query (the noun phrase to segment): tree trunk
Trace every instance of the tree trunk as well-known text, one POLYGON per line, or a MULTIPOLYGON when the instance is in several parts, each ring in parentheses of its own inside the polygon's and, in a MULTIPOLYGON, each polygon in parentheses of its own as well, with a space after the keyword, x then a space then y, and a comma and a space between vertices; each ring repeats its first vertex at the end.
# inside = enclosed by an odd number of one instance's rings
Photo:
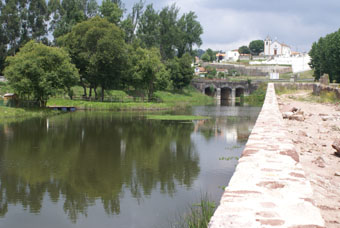
POLYGON ((92 87, 90 85, 89 94, 90 99, 92 96, 92 87))
POLYGON ((83 97, 86 97, 87 95, 86 86, 84 85, 82 86, 84 91, 83 97))
POLYGON ((102 87, 101 100, 103 103, 104 99, 104 93, 105 89, 106 88, 102 87))
POLYGON ((96 100, 98 96, 97 97, 97 92, 96 87, 92 88, 94 89, 95 97, 96 100))

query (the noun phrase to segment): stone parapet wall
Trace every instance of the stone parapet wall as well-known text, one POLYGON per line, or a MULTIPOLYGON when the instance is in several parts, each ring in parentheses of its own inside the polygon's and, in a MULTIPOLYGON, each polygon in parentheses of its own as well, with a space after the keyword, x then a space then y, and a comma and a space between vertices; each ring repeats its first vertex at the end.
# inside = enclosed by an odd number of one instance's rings
POLYGON ((209 228, 241 228, 264 227, 289 227, 291 228, 324 227, 324 221, 321 216, 319 209, 314 205, 312 198, 313 192, 310 182, 306 179, 305 174, 299 162, 299 156, 295 149, 293 143, 287 136, 288 133, 279 110, 273 84, 269 82, 265 101, 261 112, 253 129, 234 174, 222 197, 220 204, 210 222, 209 228))
POLYGON ((323 92, 333 92, 335 93, 337 98, 340 99, 340 88, 338 87, 326 85, 318 84, 314 84, 313 87, 313 94, 318 96, 323 92))
POLYGON ((275 88, 279 88, 277 89, 283 88, 295 90, 313 90, 313 88, 316 83, 300 83, 294 82, 296 83, 291 83, 287 82, 289 83, 275 83, 275 88))
POLYGON ((288 73, 292 72, 292 67, 290 66, 247 66, 240 64, 234 64, 214 63, 205 63, 204 62, 203 67, 210 66, 214 67, 218 69, 231 70, 235 70, 242 75, 253 76, 265 76, 269 75, 270 72, 277 72, 281 74, 288 73))

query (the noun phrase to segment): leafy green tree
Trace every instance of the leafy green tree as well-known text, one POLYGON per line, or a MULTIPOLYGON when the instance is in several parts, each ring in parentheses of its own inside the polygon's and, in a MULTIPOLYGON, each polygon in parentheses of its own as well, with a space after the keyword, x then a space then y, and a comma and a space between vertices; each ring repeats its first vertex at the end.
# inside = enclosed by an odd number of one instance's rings
POLYGON ((207 66, 206 69, 207 73, 207 77, 213 79, 211 78, 215 78, 217 74, 217 71, 215 67, 207 66))
POLYGON ((94 0, 62 0, 60 3, 60 0, 50 0, 48 5, 51 21, 49 30, 53 33, 55 39, 71 31, 72 27, 77 24, 90 18, 97 16, 99 14, 98 3, 94 0))
POLYGON ((202 41, 200 36, 203 34, 203 29, 201 25, 197 19, 197 15, 193 12, 192 11, 187 14, 183 15, 178 22, 178 26, 180 31, 180 38, 177 45, 178 47, 178 57, 181 57, 184 53, 188 52, 193 55, 193 45, 197 45, 198 46, 202 45, 202 41))
POLYGON ((99 10, 102 16, 108 20, 108 21, 117 25, 118 25, 123 15, 123 13, 122 9, 120 9, 118 5, 110 0, 103 0, 102 3, 102 4, 99 8, 99 10))
POLYGON ((14 55, 19 49, 22 46, 27 42, 32 39, 41 40, 45 36, 47 32, 46 19, 47 14, 48 14, 46 2, 43 0, 27 0, 23 1, 15 0, 8 0, 0 2, 0 22, 1 26, 0 31, 0 72, 4 66, 4 60, 6 56, 10 55, 14 55))
POLYGON ((161 55, 163 60, 172 59, 176 55, 176 51, 175 49, 179 42, 179 39, 181 39, 179 29, 177 25, 177 19, 179 11, 179 7, 178 9, 174 3, 171 7, 168 6, 162 9, 159 15, 160 19, 160 49, 161 55))
POLYGON ((250 54, 250 50, 249 47, 245 46, 241 46, 238 50, 240 54, 250 54))
POLYGON ((206 51, 201 57, 201 59, 205 62, 210 62, 211 59, 208 53, 206 51))
POLYGON ((191 67, 192 62, 192 58, 190 54, 186 53, 180 58, 176 57, 168 62, 167 67, 169 69, 170 73, 170 78, 175 89, 180 90, 189 85, 193 77, 194 71, 192 65, 191 67))
POLYGON ((311 60, 310 65, 314 70, 314 75, 315 79, 319 79, 323 74, 329 74, 330 81, 334 81, 340 82, 340 64, 339 66, 340 58, 340 29, 333 33, 329 34, 324 37, 321 37, 317 42, 313 43, 312 48, 309 53, 311 60))
POLYGON ((134 55, 132 64, 133 68, 131 68, 133 85, 136 89, 140 89, 146 92, 149 100, 152 100, 154 92, 158 90, 164 90, 169 86, 170 82, 169 73, 166 69, 165 65, 162 63, 160 54, 158 48, 145 49, 141 48, 137 48, 134 55))
POLYGON ((141 0, 139 2, 134 4, 132 9, 132 13, 129 14, 125 20, 121 27, 125 31, 126 37, 126 42, 131 44, 134 40, 136 35, 137 27, 140 21, 140 19, 143 13, 144 3, 144 2, 145 1, 141 0))
POLYGON ((217 52, 212 50, 212 48, 211 50, 210 48, 206 50, 206 52, 209 56, 210 57, 210 61, 212 61, 216 60, 216 54, 217 52))
POLYGON ((259 55, 260 53, 264 51, 264 41, 262 40, 253 40, 255 41, 251 41, 249 45, 250 52, 255 55, 259 55))
POLYGON ((72 31, 58 40, 58 44, 66 47, 73 61, 79 70, 83 87, 85 87, 88 82, 91 87, 95 89, 99 86, 102 88, 101 99, 104 100, 104 93, 106 89, 115 89, 120 88, 121 79, 126 68, 127 55, 126 51, 127 51, 124 39, 124 34, 122 30, 105 19, 99 17, 95 17, 91 19, 78 24, 72 28, 72 31))
POLYGON ((158 14, 156 10, 154 9, 152 4, 146 6, 146 8, 140 19, 137 32, 137 36, 141 41, 143 47, 149 48, 154 47, 158 47, 159 49, 160 43, 160 19, 158 14))
POLYGON ((75 85, 79 78, 78 72, 75 66, 71 62, 71 60, 66 51, 59 48, 46 46, 40 43, 30 41, 13 57, 8 57, 6 61, 8 65, 5 69, 4 73, 14 91, 22 96, 33 96, 33 98, 40 102, 40 106, 44 107, 49 97, 56 94, 60 90, 68 91, 71 87, 75 85))

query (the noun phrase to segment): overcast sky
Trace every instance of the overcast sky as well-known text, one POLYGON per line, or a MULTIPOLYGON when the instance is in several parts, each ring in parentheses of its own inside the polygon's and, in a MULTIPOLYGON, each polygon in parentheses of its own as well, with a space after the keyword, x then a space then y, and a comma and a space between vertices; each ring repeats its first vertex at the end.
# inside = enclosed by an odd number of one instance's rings
MULTIPOLYGON (((294 51, 309 51, 313 42, 317 40, 322 36, 340 29, 340 0, 146 0, 147 4, 153 3, 155 8, 159 10, 163 7, 175 3, 180 8, 182 13, 193 11, 197 14, 198 18, 204 29, 202 49, 211 48, 215 50, 228 50, 237 48, 243 45, 248 45, 251 40, 260 39, 264 39, 268 35, 277 40, 285 43, 291 46, 294 51)), ((129 11, 134 3, 139 0, 122 0, 129 11)))

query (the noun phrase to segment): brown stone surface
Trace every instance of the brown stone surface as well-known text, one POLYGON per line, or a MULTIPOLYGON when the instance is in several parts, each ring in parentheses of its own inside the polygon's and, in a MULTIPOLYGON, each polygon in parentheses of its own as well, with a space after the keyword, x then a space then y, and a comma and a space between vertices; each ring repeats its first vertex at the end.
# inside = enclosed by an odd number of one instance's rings
MULTIPOLYGON (((297 107, 305 112, 306 121, 302 122, 287 120, 284 121, 289 131, 288 137, 293 140, 295 146, 300 158, 300 162, 305 172, 305 176, 310 182, 314 192, 311 198, 315 204, 320 210, 325 222, 325 227, 330 228, 340 228, 340 177, 335 175, 338 172, 340 172, 340 157, 334 156, 336 140, 340 138, 340 121, 338 117, 340 109, 340 106, 335 104, 324 104, 301 101, 307 99, 298 99, 309 96, 309 92, 300 91, 293 95, 292 94, 280 96, 278 99, 281 104, 280 108, 283 113, 290 107, 297 107), (305 131, 307 135, 301 134, 301 131, 305 131)), ((293 226, 296 227, 318 227, 310 225, 311 226, 293 226)))

